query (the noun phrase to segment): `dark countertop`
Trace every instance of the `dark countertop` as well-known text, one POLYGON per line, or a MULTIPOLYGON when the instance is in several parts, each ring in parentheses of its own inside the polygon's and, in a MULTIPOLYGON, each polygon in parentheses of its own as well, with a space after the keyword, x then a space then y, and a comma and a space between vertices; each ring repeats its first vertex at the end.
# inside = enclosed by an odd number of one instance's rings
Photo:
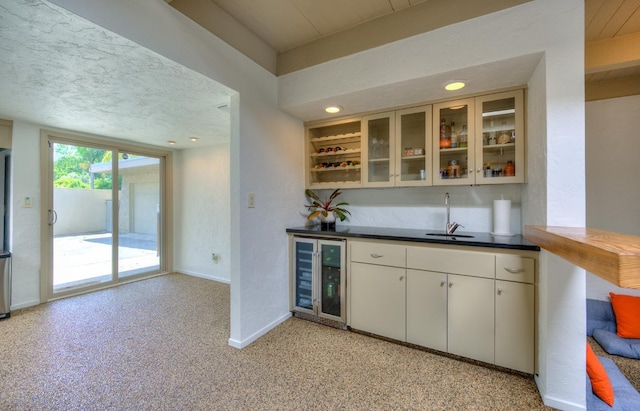
POLYGON ((427 234, 437 234, 445 232, 430 230, 376 227, 352 226, 337 224, 335 229, 329 230, 322 230, 320 225, 290 228, 285 229, 287 233, 306 235, 319 235, 337 238, 358 238, 413 242, 455 245, 537 251, 541 250, 538 246, 524 239, 523 235, 505 236, 494 236, 489 233, 469 232, 457 231, 451 236, 436 236, 427 234))

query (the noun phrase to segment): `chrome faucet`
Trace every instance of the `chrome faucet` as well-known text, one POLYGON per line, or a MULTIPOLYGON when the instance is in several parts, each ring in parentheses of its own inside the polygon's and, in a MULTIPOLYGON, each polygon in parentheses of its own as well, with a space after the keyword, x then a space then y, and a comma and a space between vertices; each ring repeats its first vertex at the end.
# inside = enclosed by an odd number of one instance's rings
POLYGON ((450 222, 450 206, 449 201, 450 197, 448 191, 445 195, 446 218, 446 234, 450 235, 453 234, 458 227, 462 227, 464 228, 465 227, 455 222, 450 222))

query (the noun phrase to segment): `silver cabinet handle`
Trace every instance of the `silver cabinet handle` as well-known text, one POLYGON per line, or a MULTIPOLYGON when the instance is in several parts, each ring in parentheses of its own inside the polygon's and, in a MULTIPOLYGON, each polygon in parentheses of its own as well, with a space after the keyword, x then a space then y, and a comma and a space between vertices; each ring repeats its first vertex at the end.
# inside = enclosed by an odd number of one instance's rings
POLYGON ((381 254, 372 253, 369 255, 373 258, 380 258, 384 256, 381 254))
POLYGON ((449 283, 449 287, 450 289, 453 285, 453 283, 451 280, 449 283))
POLYGON ((440 283, 440 286, 443 287, 446 283, 445 279, 444 281, 443 279, 440 283))
POLYGON ((404 278, 404 276, 400 276, 399 279, 399 281, 402 281, 404 278))
POLYGON ((502 294, 503 290, 504 289, 498 288, 497 290, 497 294, 500 295, 502 294))
POLYGON ((512 268, 504 267, 504 271, 505 270, 510 273, 515 274, 521 273, 526 271, 522 268, 512 268))

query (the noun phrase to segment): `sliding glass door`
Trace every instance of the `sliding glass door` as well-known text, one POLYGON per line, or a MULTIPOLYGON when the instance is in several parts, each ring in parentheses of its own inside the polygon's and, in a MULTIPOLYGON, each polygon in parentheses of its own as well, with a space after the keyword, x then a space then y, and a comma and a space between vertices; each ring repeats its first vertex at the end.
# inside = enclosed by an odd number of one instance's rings
POLYGON ((124 154, 124 158, 119 159, 119 172, 123 179, 118 210, 118 274, 120 278, 133 276, 151 271, 157 271, 160 267, 160 204, 160 159, 130 154, 124 154))
POLYGON ((48 222, 52 230, 53 267, 52 276, 53 293, 113 281, 113 253, 111 247, 113 240, 112 219, 108 218, 108 206, 113 200, 113 193, 110 176, 102 176, 97 179, 90 169, 93 164, 100 163, 110 168, 113 151, 51 141, 51 149, 53 158, 52 169, 52 181, 53 205, 48 213, 48 222))
POLYGON ((162 200, 165 158, 126 147, 111 146, 107 143, 84 142, 43 134, 43 151, 47 157, 47 193, 43 208, 46 224, 43 233, 43 243, 48 245, 43 266, 47 268, 45 298, 49 299, 68 294, 73 294, 138 277, 152 275, 163 271, 162 241, 164 228, 162 214, 164 208, 162 200))

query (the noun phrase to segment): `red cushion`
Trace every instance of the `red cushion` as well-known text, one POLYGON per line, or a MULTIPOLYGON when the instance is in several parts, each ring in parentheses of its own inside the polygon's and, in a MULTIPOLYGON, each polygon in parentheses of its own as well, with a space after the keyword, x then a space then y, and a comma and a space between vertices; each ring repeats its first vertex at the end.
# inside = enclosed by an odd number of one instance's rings
POLYGON ((614 400, 614 392, 608 376, 602 364, 588 343, 586 345, 586 363, 587 373, 590 379, 594 394, 610 406, 613 406, 614 400))
POLYGON ((615 314, 617 333, 618 336, 625 338, 640 339, 640 297, 610 293, 613 310, 615 314))

